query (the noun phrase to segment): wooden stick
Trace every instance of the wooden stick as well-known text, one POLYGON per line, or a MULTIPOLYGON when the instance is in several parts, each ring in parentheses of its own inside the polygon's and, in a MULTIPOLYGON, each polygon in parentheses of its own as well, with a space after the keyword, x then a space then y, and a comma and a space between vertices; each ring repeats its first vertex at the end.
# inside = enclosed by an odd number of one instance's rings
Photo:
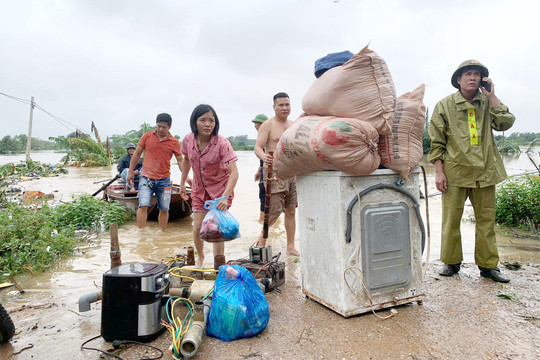
POLYGON ((13 277, 9 277, 9 279, 21 294, 25 292, 25 290, 20 287, 18 283, 17 283, 13 277))
MULTIPOLYGON (((266 239, 268 238, 269 224, 269 214, 271 195, 271 185, 273 174, 273 164, 268 165, 267 177, 266 188, 265 205, 264 210, 265 216, 264 214, 263 231, 263 238, 266 239)), ((273 157, 273 150, 268 153, 273 157)))
POLYGON ((114 178, 108 181, 106 184, 102 185, 102 187, 94 193, 93 192, 92 196, 96 196, 98 194, 102 191, 104 190, 116 180, 121 177, 120 174, 116 174, 114 178))
POLYGON ((110 249, 111 269, 116 267, 122 264, 121 257, 121 253, 119 245, 118 230, 118 226, 116 222, 115 222, 110 225, 110 238, 111 242, 110 249))

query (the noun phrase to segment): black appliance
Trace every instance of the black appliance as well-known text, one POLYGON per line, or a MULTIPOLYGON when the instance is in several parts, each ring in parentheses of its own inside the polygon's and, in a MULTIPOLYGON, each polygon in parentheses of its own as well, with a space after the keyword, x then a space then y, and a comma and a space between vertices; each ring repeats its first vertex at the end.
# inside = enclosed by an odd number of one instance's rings
POLYGON ((101 326, 101 336, 107 341, 111 342, 115 340, 132 340, 146 342, 153 340, 165 329, 160 323, 164 306, 162 305, 163 296, 169 292, 169 277, 167 265, 161 264, 145 263, 141 264, 123 264, 108 271, 103 274, 103 291, 101 326))

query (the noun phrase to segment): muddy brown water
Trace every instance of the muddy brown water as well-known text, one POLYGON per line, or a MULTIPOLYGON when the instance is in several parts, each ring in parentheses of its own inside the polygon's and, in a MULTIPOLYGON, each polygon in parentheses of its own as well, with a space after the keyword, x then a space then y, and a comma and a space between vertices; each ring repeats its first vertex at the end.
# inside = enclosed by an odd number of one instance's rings
MULTIPOLYGON (((431 241, 430 265, 426 279, 426 298, 423 303, 397 307, 398 315, 384 321, 371 314, 346 319, 302 295, 300 266, 293 257, 284 256, 287 281, 280 292, 267 293, 271 316, 268 328, 255 338, 224 342, 206 336, 196 359, 222 358, 233 359, 467 359, 540 359, 540 331, 538 321, 540 314, 540 270, 540 241, 526 238, 498 235, 501 260, 525 264, 518 272, 504 271, 513 280, 506 286, 479 277, 474 262, 474 223, 465 221, 462 225, 465 264, 459 276, 441 279, 436 273, 440 247, 440 196, 429 197, 431 241), (518 300, 506 300, 496 296, 501 293, 512 293, 518 300)), ((100 333, 100 304, 93 304, 89 312, 79 313, 77 303, 80 296, 96 290, 101 284, 103 272, 109 270, 109 237, 105 232, 76 251, 74 255, 57 263, 44 274, 21 274, 15 278, 26 292, 20 293, 12 287, 0 290, 0 300, 10 313, 16 325, 16 335, 10 343, 0 346, 0 359, 99 359, 98 352, 79 350, 82 342, 100 333)), ((146 230, 139 232, 134 222, 120 227, 119 234, 123 262, 158 262, 177 253, 186 253, 185 248, 193 242, 191 218, 170 222, 167 231, 160 232, 156 222, 149 222, 146 230)), ((242 238, 226 244, 227 260, 245 257, 249 246, 256 241, 261 226, 257 221, 259 215, 258 188, 253 178, 259 162, 251 152, 238 152, 240 177, 231 213, 240 221, 242 238)), ((69 168, 69 174, 54 178, 46 178, 19 183, 27 189, 55 194, 55 200, 69 201, 71 197, 83 193, 92 193, 101 186, 93 182, 113 177, 115 168, 69 168)), ((283 221, 279 220, 269 233, 275 253, 285 250, 286 239, 283 221)), ((139 359, 145 352, 139 348, 133 347, 120 354, 124 359, 139 359)), ((152 343, 165 351, 171 344, 170 334, 165 333, 152 343)), ((429 193, 436 192, 433 181, 433 167, 427 166, 429 193)), ((88 345, 105 350, 112 347, 100 338, 88 345)), ((211 246, 207 245, 205 266, 212 266, 211 246)), ((177 167, 173 167, 173 182, 177 182, 180 176, 177 167)), ((516 169, 520 171, 524 163, 516 163, 516 169)), ((421 200, 423 217, 425 216, 425 204, 421 200)), ((469 206, 465 212, 473 213, 469 206)))

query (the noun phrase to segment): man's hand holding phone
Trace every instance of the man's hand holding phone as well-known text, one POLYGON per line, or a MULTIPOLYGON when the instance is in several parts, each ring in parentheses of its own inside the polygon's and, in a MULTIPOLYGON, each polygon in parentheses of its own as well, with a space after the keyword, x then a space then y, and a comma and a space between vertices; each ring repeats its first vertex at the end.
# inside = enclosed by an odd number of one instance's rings
POLYGON ((489 93, 493 92, 492 91, 492 83, 490 79, 486 77, 484 77, 481 82, 480 84, 482 88, 489 93))

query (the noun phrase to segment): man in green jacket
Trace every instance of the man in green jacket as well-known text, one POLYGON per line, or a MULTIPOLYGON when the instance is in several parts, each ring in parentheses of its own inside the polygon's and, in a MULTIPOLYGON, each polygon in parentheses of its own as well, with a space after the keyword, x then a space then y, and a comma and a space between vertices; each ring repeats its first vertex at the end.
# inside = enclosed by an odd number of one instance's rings
POLYGON ((436 174, 435 180, 437 189, 442 193, 441 261, 445 264, 438 274, 450 277, 459 272, 463 257, 461 243, 460 225, 465 201, 468 197, 473 207, 476 221, 475 238, 475 261, 479 268, 481 276, 505 283, 510 280, 503 276, 497 267, 499 259, 496 241, 494 221, 495 217, 495 185, 504 180, 507 176, 491 130, 505 131, 513 125, 515 118, 496 96, 494 84, 490 78, 488 69, 477 60, 468 60, 460 64, 452 76, 451 83, 458 91, 438 102, 434 110, 429 127, 429 133, 432 143, 429 158, 430 162, 435 164, 436 174))

